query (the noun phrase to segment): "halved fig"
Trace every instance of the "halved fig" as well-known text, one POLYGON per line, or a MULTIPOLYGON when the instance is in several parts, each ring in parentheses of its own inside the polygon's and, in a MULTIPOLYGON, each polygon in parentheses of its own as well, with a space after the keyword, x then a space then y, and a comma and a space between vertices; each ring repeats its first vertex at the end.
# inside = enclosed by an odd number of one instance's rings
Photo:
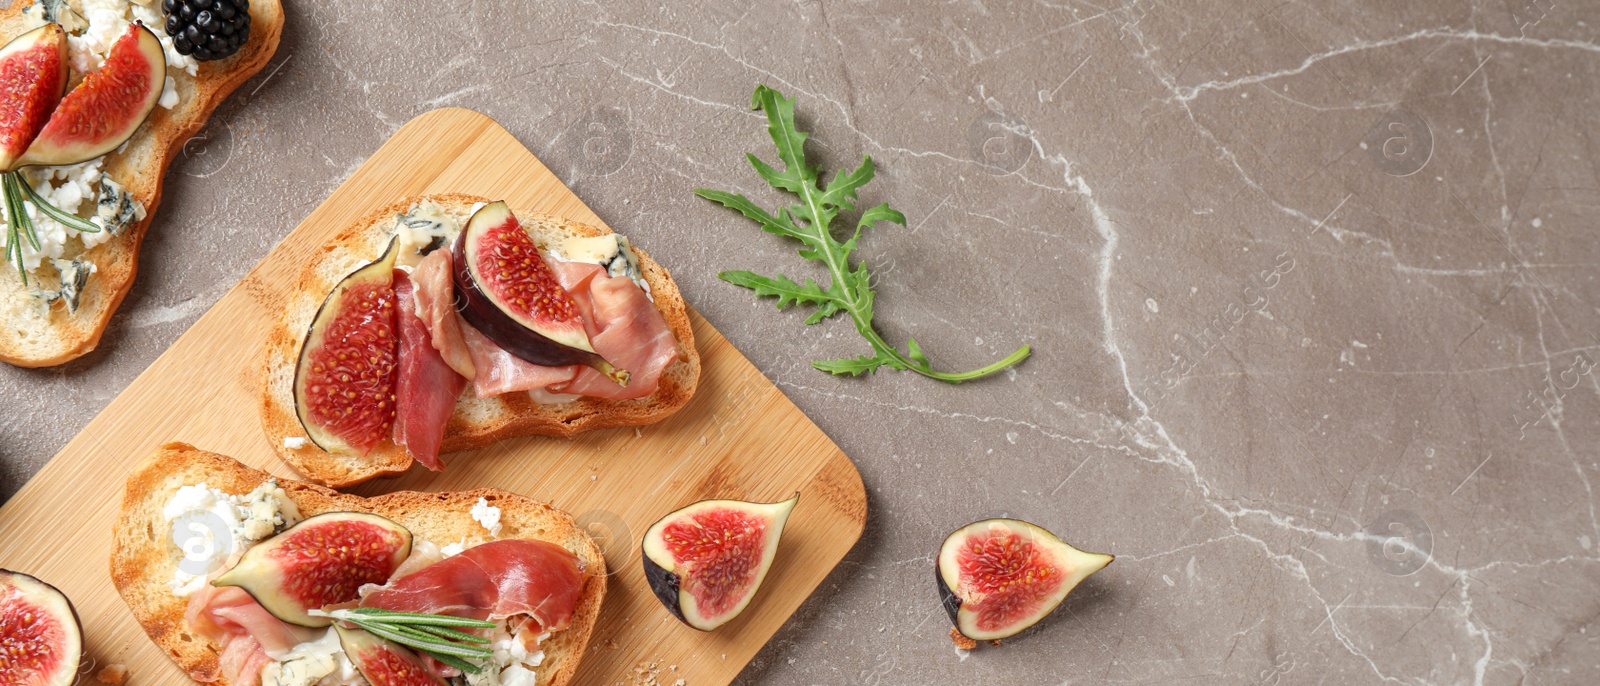
POLYGON ((327 452, 366 454, 392 434, 396 408, 398 345, 393 278, 397 241, 392 240, 381 257, 346 276, 327 297, 313 319, 300 350, 293 389, 297 415, 310 440, 327 452))
POLYGON ((612 365, 594 351, 575 300, 563 287, 538 250, 534 242, 503 200, 485 205, 474 213, 458 236, 453 249, 456 308, 466 321, 503 349, 532 364, 553 367, 576 365, 591 366, 624 386, 630 374, 612 365))
POLYGON ((67 165, 81 163, 109 153, 127 141, 152 112, 164 88, 166 76, 166 62, 164 50, 156 35, 136 21, 114 42, 102 67, 86 76, 80 84, 61 99, 41 131, 11 168, 39 165, 67 165))
POLYGON ((359 628, 351 628, 335 625, 342 649, 361 674, 370 684, 386 686, 444 686, 445 682, 432 674, 414 652, 359 628))
POLYGON ((74 607, 64 594, 54 587, 26 574, 0 570, 0 686, 71 686, 76 679, 83 659, 82 628, 74 607))
POLYGON ((1023 631, 1053 611, 1082 580, 1113 561, 1112 555, 1080 551, 1043 528, 1018 519, 986 519, 963 527, 946 538, 939 551, 936 574, 941 601, 960 634, 975 641, 1004 639, 1023 631))
POLYGON ((0 49, 0 170, 7 169, 25 152, 43 128, 60 101, 68 80, 66 33, 59 24, 50 23, 18 36, 0 49))
POLYGON ((267 611, 285 622, 308 627, 326 627, 332 622, 329 618, 309 615, 308 611, 359 599, 358 588, 367 583, 383 584, 410 554, 412 533, 395 522, 376 515, 351 512, 335 512, 313 516, 246 551, 239 563, 212 582, 215 587, 236 586, 251 594, 267 611))
POLYGON ((786 501, 767 504, 728 500, 708 500, 695 503, 663 517, 646 532, 642 545, 644 571, 652 591, 674 616, 695 629, 710 631, 735 618, 752 600, 773 561, 785 523, 799 499, 798 493, 786 501))

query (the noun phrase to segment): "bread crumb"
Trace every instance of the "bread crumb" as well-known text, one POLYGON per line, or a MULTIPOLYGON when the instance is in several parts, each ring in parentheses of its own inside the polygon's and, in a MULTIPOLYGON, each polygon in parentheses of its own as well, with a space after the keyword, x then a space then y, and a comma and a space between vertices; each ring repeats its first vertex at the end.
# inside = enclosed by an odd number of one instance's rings
POLYGON ((990 645, 998 647, 1002 645, 1001 639, 995 639, 990 641, 989 640, 990 645))
POLYGON ((977 646, 977 642, 963 635, 957 629, 953 628, 950 631, 950 636, 956 647, 961 650, 972 650, 977 646))
POLYGON ((127 669, 125 665, 119 664, 112 664, 96 673, 96 680, 104 684, 109 684, 114 686, 123 684, 127 675, 127 669))

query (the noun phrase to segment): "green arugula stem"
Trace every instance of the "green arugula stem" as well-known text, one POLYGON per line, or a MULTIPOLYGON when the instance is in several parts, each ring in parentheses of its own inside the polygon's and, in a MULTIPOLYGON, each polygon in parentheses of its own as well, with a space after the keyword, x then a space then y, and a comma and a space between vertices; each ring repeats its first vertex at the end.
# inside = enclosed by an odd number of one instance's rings
MULTIPOLYGON (((998 373, 1023 361, 1031 355, 1031 346, 1025 345, 1004 358, 981 368, 961 373, 940 372, 906 357, 895 348, 884 341, 868 322, 863 334, 880 354, 892 356, 911 370, 930 378, 954 384, 958 384, 986 377, 998 373)), ((858 330, 863 329, 858 321, 858 330)))
POLYGON ((843 243, 835 236, 832 223, 841 214, 855 211, 856 191, 872 180, 876 170, 869 155, 855 171, 836 173, 824 187, 818 168, 807 163, 803 146, 810 135, 797 129, 794 119, 794 100, 760 84, 752 97, 752 107, 766 112, 768 131, 785 168, 781 170, 750 154, 747 158, 758 174, 774 188, 794 194, 800 202, 770 213, 739 194, 701 188, 693 192, 757 221, 765 231, 800 241, 802 258, 823 262, 831 279, 826 289, 809 278, 799 282, 782 275, 768 277, 745 271, 719 273, 719 278, 753 290, 758 297, 775 296, 780 309, 797 303, 815 306, 805 323, 816 324, 842 311, 848 312, 859 333, 872 347, 874 354, 853 359, 815 361, 812 366, 832 374, 855 376, 876 371, 880 367, 912 371, 930 378, 954 384, 986 377, 1018 364, 1031 355, 1031 347, 1025 345, 1003 359, 976 370, 954 373, 935 370, 914 339, 908 339, 905 352, 885 341, 874 325, 874 295, 866 265, 851 266, 850 258, 865 230, 881 221, 905 226, 905 216, 884 204, 860 212, 854 232, 843 243))

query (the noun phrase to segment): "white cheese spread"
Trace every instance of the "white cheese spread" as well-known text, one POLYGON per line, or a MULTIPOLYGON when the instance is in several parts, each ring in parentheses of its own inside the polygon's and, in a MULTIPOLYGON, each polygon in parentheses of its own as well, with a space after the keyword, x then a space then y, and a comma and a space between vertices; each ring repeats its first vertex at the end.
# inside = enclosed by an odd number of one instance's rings
MULTIPOLYGON (((536 675, 532 668, 539 666, 545 657, 542 650, 528 651, 523 642, 511 634, 501 625, 492 630, 489 636, 493 653, 492 661, 477 675, 465 674, 469 686, 536 686, 536 675)), ((549 634, 542 634, 538 640, 546 638, 549 634)))
POLYGON ((276 660, 263 667, 260 676, 261 686, 354 686, 368 683, 343 651, 337 633, 331 627, 317 640, 298 644, 291 649, 278 655, 268 655, 276 660))
POLYGON ((485 498, 480 498, 470 511, 472 518, 476 521, 493 537, 498 536, 502 528, 501 521, 501 510, 497 507, 490 505, 485 498))
POLYGON ((229 556, 243 553, 250 545, 300 521, 301 516, 296 505, 274 480, 269 480, 243 496, 230 495, 203 483, 180 487, 163 509, 163 516, 170 523, 172 539, 184 554, 169 585, 175 596, 186 597, 203 586, 207 576, 222 566, 229 556))
POLYGON ((308 443, 308 439, 305 437, 285 437, 283 440, 283 444, 286 448, 293 449, 297 449, 304 448, 308 443))

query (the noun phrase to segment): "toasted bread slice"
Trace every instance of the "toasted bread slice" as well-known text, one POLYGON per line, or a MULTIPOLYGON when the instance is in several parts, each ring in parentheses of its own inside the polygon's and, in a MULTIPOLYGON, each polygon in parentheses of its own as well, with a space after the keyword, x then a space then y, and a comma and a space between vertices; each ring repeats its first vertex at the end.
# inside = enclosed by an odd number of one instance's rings
MULTIPOLYGON (((376 477, 403 474, 414 462, 406 449, 386 441, 365 456, 330 454, 307 440, 302 447, 288 448, 284 439, 306 437, 296 413, 293 395, 294 373, 303 339, 320 305, 343 277, 379 256, 388 242, 397 216, 424 201, 435 202, 464 226, 473 205, 489 199, 458 194, 407 198, 376 211, 341 232, 300 275, 283 315, 266 345, 262 401, 263 427, 271 446, 293 467, 312 482, 340 489, 376 477)), ((470 387, 461 396, 446 429, 441 454, 478 448, 512 437, 534 435, 569 437, 588 430, 654 423, 675 412, 691 398, 698 383, 700 364, 686 305, 666 269, 654 262, 643 249, 633 246, 655 304, 677 340, 680 358, 663 372, 658 390, 650 396, 629 400, 585 398, 553 404, 535 402, 527 393, 514 393, 478 399, 470 387)), ((514 211, 541 247, 569 237, 607 234, 607 230, 542 214, 514 211)))
MULTIPOLYGON (((113 583, 147 634, 195 681, 231 686, 219 672, 218 645, 186 627, 186 599, 174 596, 168 585, 183 554, 171 536, 171 527, 162 510, 180 487, 202 483, 230 494, 246 494, 271 477, 230 458, 172 442, 157 449, 131 472, 116 526, 110 568, 113 583)), ((544 540, 560 545, 577 555, 584 567, 584 588, 568 629, 553 634, 541 644, 546 658, 535 670, 539 686, 562 686, 570 681, 586 649, 604 596, 607 570, 599 548, 568 514, 529 498, 490 487, 450 493, 399 492, 367 499, 300 482, 279 481, 304 516, 334 511, 370 512, 390 519, 409 529, 416 538, 443 544, 465 540, 469 546, 486 541, 487 531, 468 514, 480 497, 502 510, 500 539, 544 540)))
MULTIPOLYGON (((62 304, 41 308, 33 286, 57 288, 58 279, 54 274, 30 276, 31 286, 24 286, 14 266, 0 265, 0 361, 23 367, 42 367, 62 364, 94 350, 116 308, 130 289, 137 269, 139 248, 158 210, 166 168, 192 136, 199 132, 213 111, 232 91, 261 70, 270 61, 278 46, 285 19, 280 0, 251 0, 250 39, 234 55, 221 60, 201 62, 194 77, 179 69, 170 69, 180 101, 172 110, 158 106, 124 147, 106 156, 100 170, 122 184, 145 208, 144 218, 130 224, 110 241, 87 250, 71 240, 63 257, 90 262, 96 267, 82 295, 78 311, 70 313, 62 304)), ((0 12, 0 45, 28 30, 28 19, 21 13, 40 0, 18 0, 0 12)), ((80 0, 71 0, 70 4, 81 11, 80 0)))

